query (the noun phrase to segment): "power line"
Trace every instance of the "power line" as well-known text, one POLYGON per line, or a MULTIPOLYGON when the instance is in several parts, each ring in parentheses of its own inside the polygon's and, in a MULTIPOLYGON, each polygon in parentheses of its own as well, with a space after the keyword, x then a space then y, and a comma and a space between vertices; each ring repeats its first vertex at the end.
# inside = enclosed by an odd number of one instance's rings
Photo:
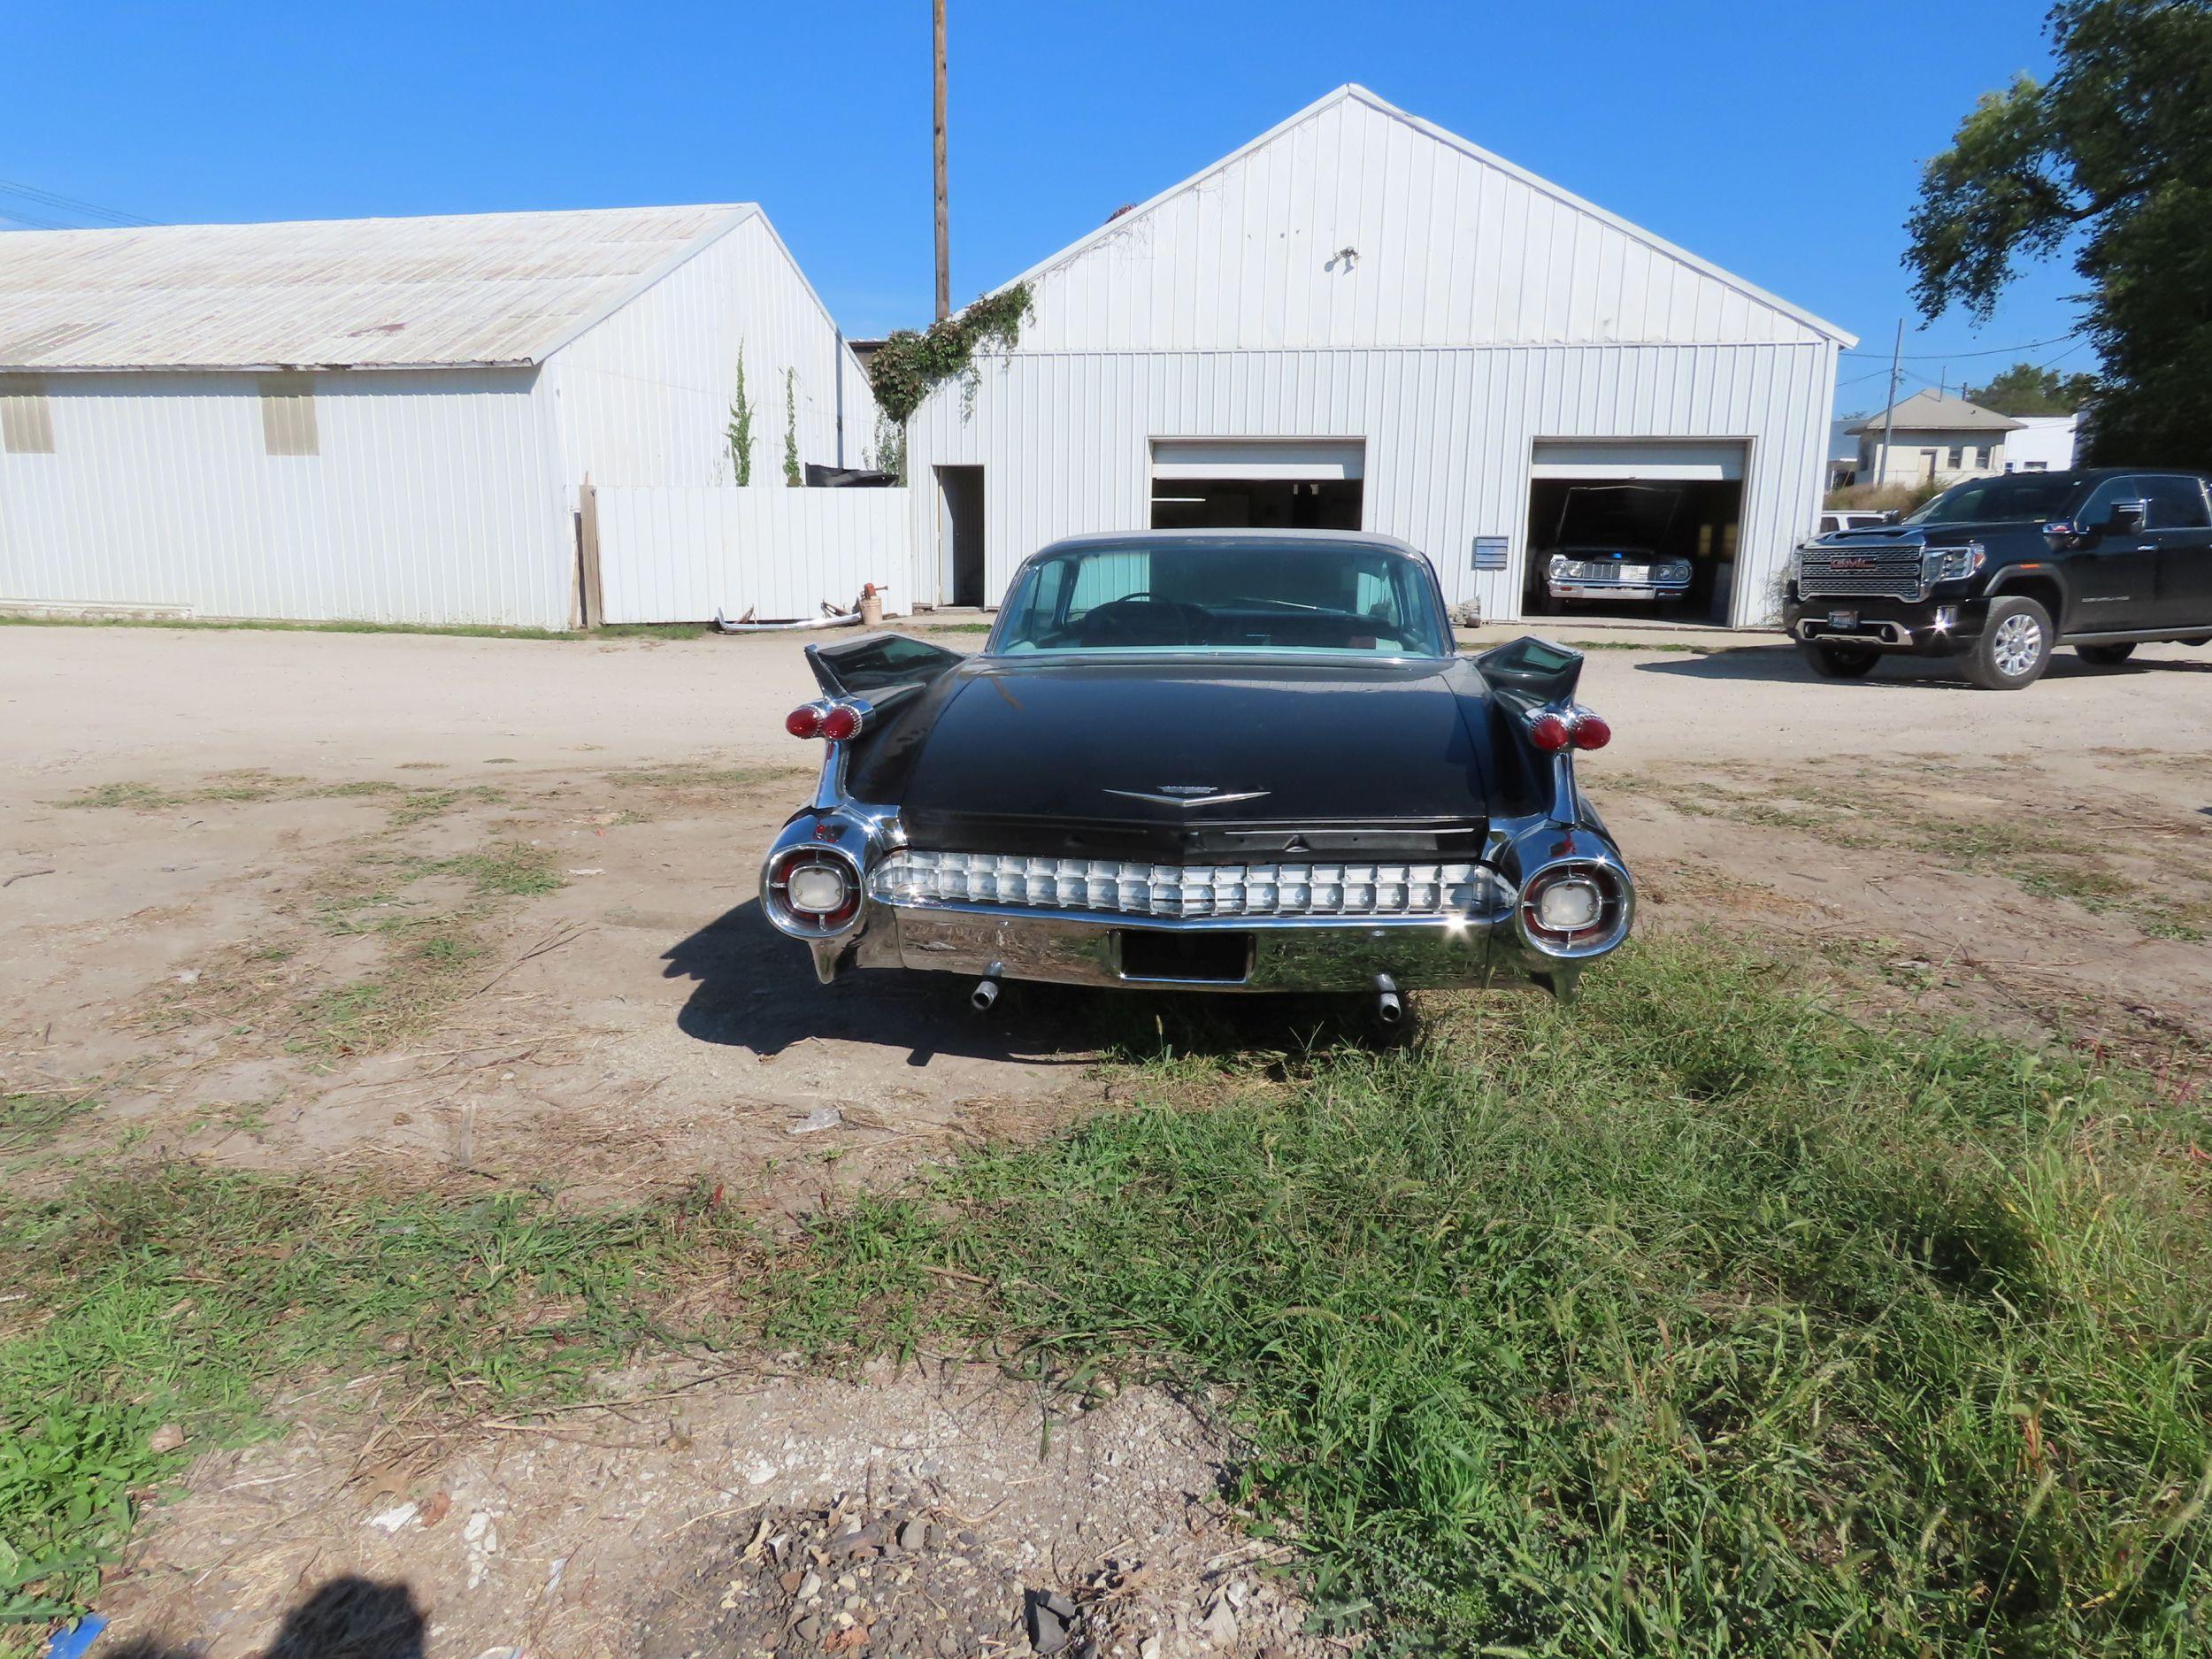
MULTIPOLYGON (((1903 361, 1944 361, 2031 351, 2043 347, 2083 339, 2083 331, 2078 329, 2062 335, 2016 345, 1971 351, 1941 351, 1916 354, 1898 354, 1903 361)), ((1842 350, 1841 356, 1887 358, 1888 354, 1855 350, 1842 350)))
MULTIPOLYGON (((0 194, 11 195, 48 209, 101 219, 117 226, 146 227, 157 222, 136 214, 12 180, 0 180, 0 194)), ((26 216, 10 212, 8 218, 24 219, 26 216)), ((48 228, 64 228, 60 226, 43 225, 48 228)))

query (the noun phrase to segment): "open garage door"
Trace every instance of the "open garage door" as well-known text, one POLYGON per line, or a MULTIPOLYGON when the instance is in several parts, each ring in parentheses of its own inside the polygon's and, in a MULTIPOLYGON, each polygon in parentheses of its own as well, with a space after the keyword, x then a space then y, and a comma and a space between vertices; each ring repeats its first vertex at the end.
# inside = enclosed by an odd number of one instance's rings
POLYGON ((1524 612, 1541 615, 1578 610, 1608 614, 1725 623, 1732 588, 1747 446, 1730 440, 1542 440, 1533 447, 1524 585, 1524 612))
POLYGON ((1152 443, 1150 525, 1156 528, 1361 528, 1363 506, 1364 442, 1358 439, 1156 439, 1152 443))

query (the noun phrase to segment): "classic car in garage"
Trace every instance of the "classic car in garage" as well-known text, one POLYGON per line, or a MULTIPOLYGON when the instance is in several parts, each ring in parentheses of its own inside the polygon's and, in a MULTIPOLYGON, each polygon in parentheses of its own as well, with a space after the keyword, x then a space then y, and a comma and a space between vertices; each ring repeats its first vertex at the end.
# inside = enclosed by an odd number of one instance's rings
POLYGON ((1575 701, 1581 657, 1529 637, 1471 658, 1457 654, 1434 571, 1412 548, 1373 534, 1154 531, 1056 542, 1019 567, 985 647, 971 657, 897 634, 874 634, 808 650, 822 695, 789 714, 791 733, 827 743, 818 792, 775 838, 760 874, 761 904, 773 926, 808 944, 824 983, 851 966, 935 971, 972 978, 976 1005, 989 1007, 1005 980, 1365 995, 1385 1024, 1401 1018, 1404 989, 1531 981, 1562 995, 1629 934, 1635 888, 1619 851, 1576 780, 1575 756, 1609 741, 1607 722, 1575 701))

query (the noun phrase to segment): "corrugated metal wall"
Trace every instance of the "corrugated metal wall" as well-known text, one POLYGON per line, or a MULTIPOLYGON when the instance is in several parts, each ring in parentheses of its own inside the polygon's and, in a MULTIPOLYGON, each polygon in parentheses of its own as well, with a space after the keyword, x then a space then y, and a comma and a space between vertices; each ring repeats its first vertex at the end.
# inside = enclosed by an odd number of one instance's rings
POLYGON ((1816 507, 1839 337, 1789 306, 1352 88, 1330 97, 1185 186, 1118 219, 1032 273, 1036 310, 1016 349, 983 364, 970 412, 963 388, 941 387, 916 415, 909 448, 923 596, 936 593, 942 563, 933 465, 984 466, 988 584, 994 600, 1018 559, 1055 536, 1148 524, 1149 440, 1163 437, 1332 437, 1365 440, 1365 527, 1401 536, 1431 555, 1453 599, 1479 598, 1490 617, 1518 615, 1532 444, 1546 437, 1668 437, 1736 440, 1750 445, 1732 619, 1760 620, 1772 576, 1816 507), (1508 537, 1512 567, 1502 572, 1472 570, 1476 537, 1508 537))
POLYGON ((0 454, 0 601, 174 605, 219 616, 563 626, 568 622, 573 546, 562 492, 541 440, 529 371, 445 371, 315 375, 316 455, 268 455, 258 380, 250 374, 87 374, 43 377, 54 439, 53 454, 0 454))
POLYGON ((557 411, 560 448, 568 483, 705 485, 736 482, 726 434, 741 344, 753 410, 752 484, 782 487, 787 416, 787 370, 791 370, 800 462, 838 465, 839 382, 845 391, 844 465, 858 465, 875 430, 875 405, 851 352, 841 346, 835 326, 764 216, 756 213, 547 360, 544 388, 557 411))
POLYGON ((1364 527, 1400 537, 1430 555, 1452 600, 1479 599, 1487 617, 1517 616, 1533 444, 1541 438, 1703 437, 1748 442, 1733 620, 1746 625, 1764 616, 1766 583, 1809 524, 1818 490, 1835 357, 1832 345, 1794 346, 1545 347, 1452 349, 1046 354, 1020 352, 983 365, 972 419, 964 419, 958 395, 934 396, 916 417, 910 455, 918 580, 930 597, 938 580, 938 511, 931 466, 962 463, 984 465, 987 589, 995 600, 1021 557, 1058 536, 1148 525, 1150 439, 1207 435, 1364 437, 1364 527), (1472 543, 1486 535, 1509 538, 1511 569, 1477 573, 1472 543))
POLYGON ((1022 343, 1036 351, 1470 344, 1812 342, 1824 336, 1768 297, 1635 232, 1586 204, 1352 91, 1334 97, 1149 207, 1111 222, 1071 257, 1051 262, 1033 277, 1037 314, 1022 343))
POLYGON ((895 488, 795 489, 704 486, 612 488, 595 489, 603 589, 608 621, 618 623, 706 619, 719 611, 734 619, 751 609, 761 620, 813 617, 825 599, 842 607, 870 580, 889 588, 894 609, 910 609, 912 595, 902 593, 912 563, 908 491, 895 488))

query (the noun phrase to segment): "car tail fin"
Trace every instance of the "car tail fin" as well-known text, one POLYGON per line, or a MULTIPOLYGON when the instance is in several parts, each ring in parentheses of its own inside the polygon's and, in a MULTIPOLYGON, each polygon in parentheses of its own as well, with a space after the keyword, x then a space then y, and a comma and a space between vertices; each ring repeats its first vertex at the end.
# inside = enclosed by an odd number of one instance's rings
POLYGON ((926 686, 963 659, 961 654, 907 636, 879 632, 833 644, 809 645, 805 654, 819 687, 832 698, 879 694, 898 687, 926 686))
POLYGON ((1473 661, 1487 680, 1495 687, 1517 691, 1540 703, 1571 703, 1586 658, 1580 652, 1525 634, 1520 638, 1476 657, 1473 661))

